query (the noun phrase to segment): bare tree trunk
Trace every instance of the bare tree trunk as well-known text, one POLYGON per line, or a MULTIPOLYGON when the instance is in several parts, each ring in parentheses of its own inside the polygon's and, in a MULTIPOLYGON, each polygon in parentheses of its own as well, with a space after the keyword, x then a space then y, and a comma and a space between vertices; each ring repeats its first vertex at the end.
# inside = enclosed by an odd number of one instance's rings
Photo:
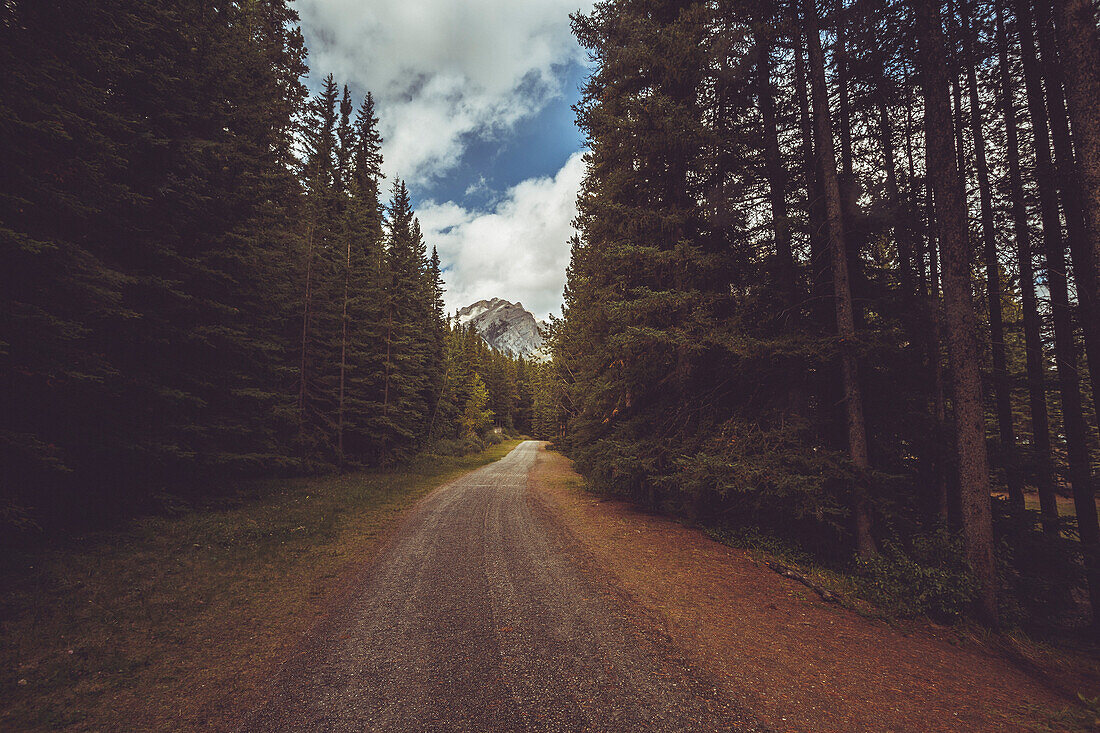
POLYGON ((781 157, 772 79, 772 63, 770 45, 763 33, 757 32, 755 37, 758 55, 758 101, 764 127, 763 151, 772 213, 775 244, 775 268, 779 287, 783 295, 784 306, 788 309, 787 320, 793 320, 794 314, 790 312, 797 302, 795 264, 792 248, 790 222, 786 202, 786 174, 781 157))
MULTIPOLYGON (((1087 431, 1082 409, 1078 371, 1078 358, 1067 286, 1067 268, 1050 146, 1049 123, 1043 94, 1041 74, 1036 56, 1029 0, 1016 0, 1016 11, 1028 104, 1035 140, 1036 176, 1039 192, 1048 289, 1050 294, 1055 336, 1054 347, 1067 448, 1070 481, 1075 493, 1080 490, 1091 494, 1091 469, 1086 441, 1087 431)), ((1052 495, 1047 500, 1054 505, 1050 511, 1057 512, 1056 504, 1052 495)), ((1099 598, 1093 598, 1095 606, 1100 608, 1099 598)), ((1093 593, 1100 593, 1100 588, 1094 588, 1093 593)))
MULTIPOLYGON (((766 32, 757 31, 755 37, 757 52, 757 70, 758 102, 764 128, 763 152, 771 206, 775 245, 774 271, 784 308, 784 321, 789 331, 797 326, 799 302, 790 220, 786 202, 787 172, 782 160, 779 141, 779 133, 772 78, 771 36, 766 32)), ((792 414, 804 416, 808 413, 803 386, 803 370, 799 363, 791 363, 783 366, 786 375, 788 408, 792 414)))
MULTIPOLYGON (((1093 0, 1054 0, 1054 9, 1061 52, 1065 61, 1065 90, 1072 122, 1074 141, 1079 161, 1078 171, 1085 215, 1092 249, 1093 266, 1100 271, 1100 41, 1098 37, 1096 8, 1093 0)), ((1094 293, 1094 300, 1100 303, 1100 293, 1094 293)))
POLYGON ((958 488, 958 471, 951 469, 949 439, 948 394, 952 387, 941 360, 940 345, 944 343, 944 319, 940 267, 940 237, 936 224, 937 218, 936 203, 930 177, 927 173, 927 161, 933 158, 929 148, 929 137, 925 129, 926 184, 925 188, 928 234, 929 282, 929 306, 933 335, 928 357, 936 362, 935 413, 941 432, 936 436, 939 455, 939 469, 936 486, 938 515, 943 523, 955 529, 961 528, 962 512, 958 488))
MULTIPOLYGON (((1089 372, 1091 378, 1094 407, 1100 407, 1097 397, 1100 391, 1100 330, 1096 303, 1097 279, 1081 204, 1081 195, 1062 86, 1062 69, 1058 58, 1050 7, 1047 0, 1037 0, 1037 33, 1044 72, 1047 106, 1050 119, 1059 186, 1073 264, 1073 271, 1077 289, 1079 310, 1084 332, 1089 372)), ((1097 515, 1090 463, 1086 463, 1090 468, 1090 481, 1072 485, 1080 539, 1084 549, 1091 601, 1094 612, 1093 624, 1100 626, 1100 520, 1097 515)), ((1089 462, 1087 443, 1084 449, 1084 461, 1089 462)))
POLYGON ((1016 241, 1024 326, 1026 367, 1032 430, 1032 443, 1037 463, 1036 483, 1040 499, 1042 525, 1045 532, 1058 533, 1058 516, 1054 485, 1054 473, 1045 387, 1044 361, 1040 319, 1035 289, 1035 277, 1030 232, 1022 182, 1017 119, 1014 101, 1016 94, 1009 67, 1008 38, 1004 22, 1003 0, 997 0, 997 36, 1008 164, 1009 192, 1014 235, 1016 241))
POLYGON ((970 253, 965 196, 954 158, 953 128, 942 26, 937 3, 917 2, 917 8, 920 45, 922 56, 926 127, 930 156, 927 169, 934 190, 944 268, 943 281, 948 348, 954 379, 957 451, 963 526, 968 561, 979 583, 978 609, 983 619, 992 624, 997 624, 996 581, 993 553, 989 479, 975 317, 970 284, 970 253))
MULTIPOLYGON (((829 258, 822 241, 824 226, 823 196, 821 192, 820 170, 814 148, 813 125, 810 114, 807 90, 808 84, 801 37, 795 37, 794 44, 796 95, 798 99, 804 170, 807 194, 808 232, 810 244, 811 292, 812 311, 816 322, 823 327, 831 318, 824 307, 830 294, 829 281, 831 277, 829 258)), ((797 6, 798 0, 791 0, 792 26, 798 29, 799 21, 797 6)))
POLYGON ((897 242, 900 270, 900 283, 904 299, 909 303, 916 294, 917 289, 914 273, 914 233, 911 216, 904 216, 899 226, 898 222, 904 210, 909 208, 903 204, 897 180, 896 154, 888 108, 884 97, 880 94, 875 102, 879 116, 880 138, 885 166, 887 195, 889 199, 892 217, 895 223, 894 230, 897 242))
POLYGON ((1063 90, 1063 65, 1059 59, 1049 3, 1043 0, 1036 2, 1036 33, 1045 83, 1046 98, 1058 185, 1065 220, 1081 324, 1084 334, 1094 408, 1100 416, 1100 309, 1097 302, 1097 273, 1093 260, 1093 253, 1082 205, 1082 194, 1063 90))
POLYGON ((925 296, 928 291, 927 275, 925 265, 925 256, 921 246, 920 230, 922 223, 920 212, 915 160, 915 154, 913 142, 913 132, 914 128, 912 87, 910 81, 908 66, 904 66, 904 76, 903 83, 906 90, 906 105, 905 140, 908 181, 908 199, 907 204, 915 235, 915 245, 913 253, 918 293, 925 296))
POLYGON ((843 0, 835 0, 836 28, 835 59, 836 63, 837 109, 837 130, 840 146, 840 172, 838 178, 838 185, 850 284, 853 295, 853 319, 857 328, 863 328, 863 302, 868 296, 868 285, 862 258, 864 233, 858 203, 859 192, 854 172, 852 135, 851 108, 849 97, 849 80, 847 42, 847 18, 843 0))
POLYGON ((976 177, 978 186, 989 316, 992 359, 992 379, 1003 462, 1010 504, 1014 513, 1021 515, 1025 508, 1022 476, 1019 465, 1011 405, 1011 384, 1007 364, 1003 321, 1001 275, 997 247, 990 178, 986 152, 981 105, 977 86, 976 65, 977 31, 969 14, 968 4, 963 0, 963 23, 967 49, 966 79, 969 101, 976 177))
MULTIPOLYGON (((870 468, 861 392, 855 350, 856 335, 847 266, 847 255, 845 244, 825 73, 814 0, 803 0, 804 24, 807 41, 813 113, 817 144, 817 156, 825 196, 826 232, 832 259, 834 298, 848 429, 849 454, 858 471, 865 472, 870 468)), ((876 551, 864 485, 856 489, 853 510, 857 550, 862 557, 872 556, 876 551)))
POLYGON ((965 62, 962 58, 960 38, 959 19, 955 0, 947 0, 948 17, 940 20, 947 27, 944 33, 945 51, 945 60, 951 82, 955 142, 956 164, 963 186, 964 202, 968 202, 967 191, 967 183, 968 161, 965 136, 967 124, 962 107, 962 85, 960 79, 965 62))
MULTIPOLYGON (((904 201, 897 181, 894 144, 885 92, 879 94, 877 102, 888 191, 895 221, 900 217, 901 223, 894 228, 899 249, 900 277, 904 308, 914 334, 913 345, 916 358, 927 365, 922 374, 923 394, 929 398, 934 427, 932 438, 921 451, 922 485, 934 489, 934 494, 924 490, 921 497, 926 508, 946 512, 946 491, 943 479, 943 443, 945 415, 938 340, 933 319, 935 297, 928 298, 921 235, 922 223, 916 202, 918 198, 913 145, 913 106, 907 69, 903 82, 907 97, 904 139, 909 186, 904 201)), ((876 71, 881 67, 883 89, 888 84, 887 69, 877 50, 876 71)))

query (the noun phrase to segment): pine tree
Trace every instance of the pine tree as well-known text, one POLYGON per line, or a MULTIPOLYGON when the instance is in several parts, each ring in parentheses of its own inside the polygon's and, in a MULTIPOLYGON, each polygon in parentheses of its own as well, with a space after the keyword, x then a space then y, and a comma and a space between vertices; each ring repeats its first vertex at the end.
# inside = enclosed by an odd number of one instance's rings
POLYGON ((2 428, 23 482, 12 495, 35 496, 42 515, 58 520, 61 504, 70 504, 78 521, 113 516, 124 506, 141 506, 151 492, 170 484, 191 484, 228 473, 254 474, 279 467, 287 399, 282 387, 280 318, 286 230, 295 195, 291 150, 295 117, 303 100, 304 47, 291 10, 280 0, 270 0, 204 14, 201 3, 143 4, 111 12, 70 3, 20 4, 5 9, 6 86, 3 107, 8 172, 0 217, 13 278, 3 335, 11 360, 2 370, 27 376, 13 401, 38 397, 36 427, 11 423, 2 428), (50 385, 49 394, 35 394, 36 384, 50 385))
POLYGON ((322 89, 310 103, 306 127, 306 154, 302 174, 306 189, 304 207, 306 219, 304 281, 302 304, 298 403, 299 417, 299 450, 304 461, 330 463, 338 460, 337 446, 342 289, 345 258, 344 233, 339 170, 339 142, 337 137, 339 89, 331 74, 325 78, 322 89))
POLYGON ((432 389, 426 371, 428 358, 426 328, 433 326, 426 317, 430 309, 424 245, 411 205, 408 189, 403 181, 394 182, 388 212, 386 247, 385 346, 383 397, 383 424, 381 428, 381 456, 387 461, 407 457, 415 450, 428 423, 427 399, 432 389))
POLYGON ((346 232, 349 257, 348 273, 346 382, 344 412, 344 458, 357 463, 373 464, 380 460, 380 432, 383 428, 382 415, 385 363, 385 334, 383 330, 388 277, 384 252, 383 214, 379 196, 382 158, 381 151, 382 139, 378 132, 372 96, 368 93, 358 111, 354 124, 354 140, 350 163, 346 232))

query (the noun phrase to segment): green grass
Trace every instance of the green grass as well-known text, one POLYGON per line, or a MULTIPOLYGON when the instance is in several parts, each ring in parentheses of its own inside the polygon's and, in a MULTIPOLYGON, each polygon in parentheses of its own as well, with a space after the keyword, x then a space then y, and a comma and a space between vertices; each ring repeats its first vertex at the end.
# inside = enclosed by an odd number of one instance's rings
POLYGON ((438 485, 504 456, 520 441, 508 441, 467 457, 422 456, 401 469, 251 483, 229 507, 142 518, 123 531, 89 537, 60 549, 10 554, 0 567, 0 730, 171 730, 209 728, 241 708, 283 654, 309 628, 346 575, 367 561, 399 514, 438 485))

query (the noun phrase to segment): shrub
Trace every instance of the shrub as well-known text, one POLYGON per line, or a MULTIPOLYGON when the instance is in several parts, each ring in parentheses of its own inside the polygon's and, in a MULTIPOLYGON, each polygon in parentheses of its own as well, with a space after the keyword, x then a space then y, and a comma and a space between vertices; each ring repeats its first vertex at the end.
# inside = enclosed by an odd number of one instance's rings
POLYGON ((907 551, 892 543, 885 543, 881 554, 868 559, 857 559, 858 578, 857 583, 861 595, 894 616, 905 617, 928 616, 938 621, 952 622, 965 612, 975 599, 978 586, 975 577, 965 562, 961 540, 942 528, 932 533, 915 535, 911 540, 907 551))
POLYGON ((430 452, 436 455, 445 456, 464 456, 484 450, 487 445, 482 439, 476 436, 466 436, 457 438, 445 439, 438 441, 432 448, 430 452))
POLYGON ((1075 524, 1072 518, 1063 517, 1061 521, 1063 534, 1057 535, 1045 533, 1040 529, 1037 512, 1029 512, 1022 517, 1013 517, 1004 501, 994 502, 994 526, 1001 585, 1001 614, 1004 622, 1010 624, 1063 624, 1074 625, 1084 622, 1088 615, 1081 593, 1086 583, 1081 546, 1074 536, 1075 524))
POLYGON ((813 565, 813 558, 790 541, 762 531, 755 527, 747 526, 745 527, 708 527, 703 530, 712 539, 728 546, 760 553, 794 564, 805 565, 813 565))

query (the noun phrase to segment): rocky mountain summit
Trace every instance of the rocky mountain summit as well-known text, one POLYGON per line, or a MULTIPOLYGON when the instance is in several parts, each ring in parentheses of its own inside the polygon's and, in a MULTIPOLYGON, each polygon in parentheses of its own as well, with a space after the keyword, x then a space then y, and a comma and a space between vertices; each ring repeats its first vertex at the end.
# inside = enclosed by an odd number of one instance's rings
POLYGON ((474 327, 488 345, 494 349, 519 357, 530 359, 544 359, 544 343, 538 329, 546 324, 538 320, 518 302, 514 303, 498 298, 479 301, 459 310, 457 316, 459 324, 474 327))

